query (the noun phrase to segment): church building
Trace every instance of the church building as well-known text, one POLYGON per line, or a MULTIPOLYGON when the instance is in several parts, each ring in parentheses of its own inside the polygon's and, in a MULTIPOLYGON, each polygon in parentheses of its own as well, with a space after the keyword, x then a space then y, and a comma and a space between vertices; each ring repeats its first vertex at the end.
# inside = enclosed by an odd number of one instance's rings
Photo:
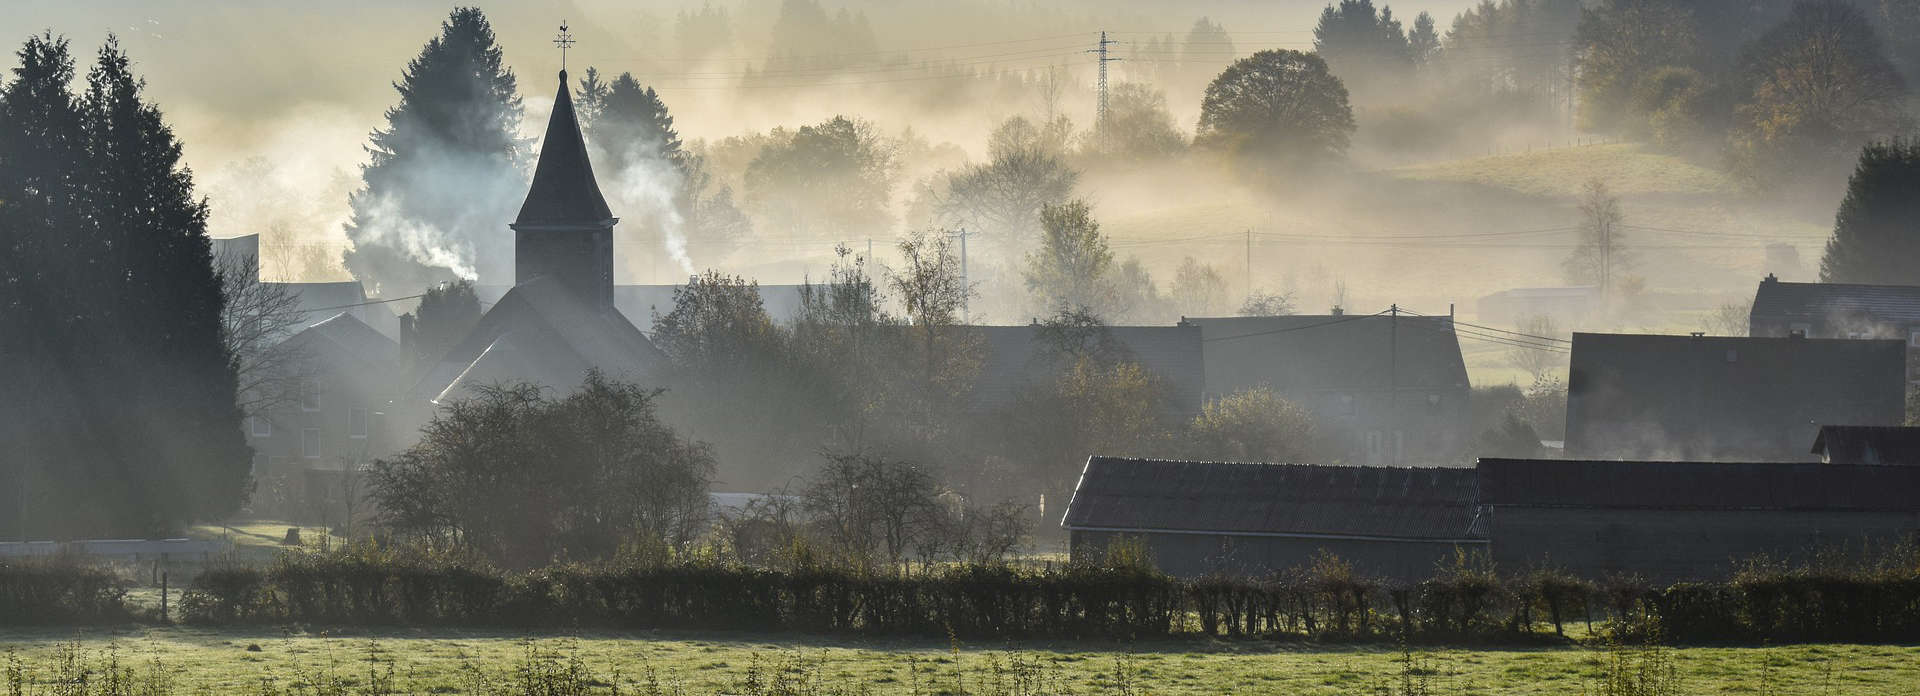
POLYGON ((580 384, 590 368, 621 381, 643 381, 665 357, 614 305, 613 238, 614 217, 597 184, 571 98, 564 69, 527 198, 511 226, 515 236, 515 285, 489 308, 468 336, 436 361, 426 366, 405 401, 429 409, 472 394, 472 388, 496 383, 533 382, 565 394, 580 384))

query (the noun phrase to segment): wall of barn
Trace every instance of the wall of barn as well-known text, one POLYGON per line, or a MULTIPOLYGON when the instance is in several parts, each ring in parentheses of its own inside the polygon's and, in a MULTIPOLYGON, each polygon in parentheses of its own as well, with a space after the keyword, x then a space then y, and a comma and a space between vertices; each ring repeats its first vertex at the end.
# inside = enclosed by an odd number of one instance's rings
MULTIPOLYGON (((1217 571, 1256 576, 1311 564, 1318 551, 1325 550, 1352 564, 1357 571, 1380 578, 1417 580, 1432 577, 1437 564, 1454 559, 1456 544, 1437 542, 1409 542, 1187 534, 1124 534, 1111 532, 1073 531, 1070 537, 1070 552, 1075 561, 1096 561, 1105 557, 1107 547, 1116 537, 1144 538, 1149 553, 1160 571, 1178 577, 1197 577, 1217 571)), ((1485 546, 1477 543, 1469 549, 1481 549, 1485 546)))
POLYGON ((1762 555, 1798 562, 1818 551, 1836 551, 1856 554, 1875 551, 1920 531, 1920 514, 1909 512, 1861 512, 1758 510, 1652 510, 1585 508, 1547 508, 1494 506, 1489 519, 1492 556, 1500 568, 1515 569, 1544 562, 1596 580, 1612 573, 1633 573, 1656 583, 1722 578, 1730 574, 1738 561, 1762 555))

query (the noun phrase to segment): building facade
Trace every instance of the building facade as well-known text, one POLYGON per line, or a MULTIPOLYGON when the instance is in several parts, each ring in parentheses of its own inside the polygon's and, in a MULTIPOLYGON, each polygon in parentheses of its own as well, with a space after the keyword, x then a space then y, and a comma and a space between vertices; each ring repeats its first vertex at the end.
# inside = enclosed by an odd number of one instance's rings
POLYGON ((1750 558, 1800 563, 1822 553, 1870 554, 1920 533, 1920 469, 1909 467, 1830 466, 1817 463, 1749 463, 1481 459, 1478 467, 1480 497, 1493 559, 1502 568, 1552 565, 1595 580, 1614 574, 1634 574, 1656 583, 1725 578, 1750 558))
POLYGON ((1769 274, 1758 286, 1749 318, 1749 335, 1755 337, 1780 337, 1799 336, 1807 338, 1899 340, 1907 346, 1908 369, 1903 378, 1910 384, 1920 383, 1920 286, 1901 286, 1825 283, 1797 283, 1781 281, 1769 274))
POLYGON ((1472 469, 1328 466, 1152 460, 1097 456, 1089 458, 1063 519, 1074 560, 1099 560, 1117 540, 1142 544, 1159 570, 1182 578, 1221 573, 1258 576, 1308 566, 1324 553, 1336 556, 1366 575, 1411 580, 1430 577, 1438 564, 1452 560, 1461 551, 1484 550, 1488 542, 1475 505, 1477 479, 1472 469))

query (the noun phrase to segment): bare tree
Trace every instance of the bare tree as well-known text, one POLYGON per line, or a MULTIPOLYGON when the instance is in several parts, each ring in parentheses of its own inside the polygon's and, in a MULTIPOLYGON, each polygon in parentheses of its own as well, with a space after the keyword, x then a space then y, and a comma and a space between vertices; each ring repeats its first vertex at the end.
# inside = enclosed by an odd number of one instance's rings
POLYGON ((1750 318, 1754 302, 1749 298, 1744 301, 1724 303, 1705 318, 1705 329, 1710 335, 1747 337, 1750 332, 1750 318))
MULTIPOLYGON (((1540 380, 1562 364, 1558 353, 1542 347, 1516 345, 1508 349, 1508 359, 1513 366, 1524 371, 1536 382, 1540 380)), ((1551 316, 1542 314, 1525 318, 1520 324, 1519 332, 1533 336, 1558 337, 1558 327, 1551 316)))
POLYGON ((922 416, 923 425, 932 426, 933 412, 946 396, 956 398, 968 390, 977 364, 968 359, 978 354, 953 343, 967 341, 967 336, 955 330, 969 301, 975 294, 974 285, 962 275, 958 256, 948 235, 938 230, 923 230, 903 238, 896 244, 904 262, 902 268, 888 271, 888 283, 893 293, 899 299, 919 345, 924 405, 922 416))
POLYGON ((938 489, 932 476, 912 463, 863 455, 829 455, 825 466, 807 482, 803 495, 803 507, 825 529, 829 540, 852 564, 870 568, 883 558, 897 572, 909 549, 924 546, 925 538, 936 531, 938 489))
POLYGON ((1579 244, 1562 264, 1569 281, 1579 284, 1599 285, 1604 302, 1614 288, 1615 280, 1634 264, 1620 232, 1624 217, 1619 200, 1600 179, 1590 179, 1583 187, 1579 204, 1581 216, 1579 244))
POLYGON ((285 342, 308 318, 299 305, 299 297, 285 285, 260 282, 255 259, 242 254, 223 253, 215 261, 225 302, 222 318, 222 335, 226 350, 236 363, 238 376, 236 399, 244 415, 259 418, 275 407, 287 404, 298 398, 297 386, 313 372, 306 352, 285 342))

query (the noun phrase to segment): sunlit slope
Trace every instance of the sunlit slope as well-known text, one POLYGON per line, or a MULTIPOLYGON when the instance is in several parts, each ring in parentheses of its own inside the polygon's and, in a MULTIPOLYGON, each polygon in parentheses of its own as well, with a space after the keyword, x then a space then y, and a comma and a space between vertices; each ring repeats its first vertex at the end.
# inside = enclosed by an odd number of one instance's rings
POLYGON ((1550 149, 1392 168, 1385 172, 1408 180, 1471 183, 1527 195, 1548 197, 1577 195, 1584 182, 1595 177, 1604 181, 1617 193, 1626 197, 1645 195, 1734 195, 1739 193, 1736 183, 1724 173, 1674 156, 1649 151, 1637 144, 1607 144, 1550 149))

